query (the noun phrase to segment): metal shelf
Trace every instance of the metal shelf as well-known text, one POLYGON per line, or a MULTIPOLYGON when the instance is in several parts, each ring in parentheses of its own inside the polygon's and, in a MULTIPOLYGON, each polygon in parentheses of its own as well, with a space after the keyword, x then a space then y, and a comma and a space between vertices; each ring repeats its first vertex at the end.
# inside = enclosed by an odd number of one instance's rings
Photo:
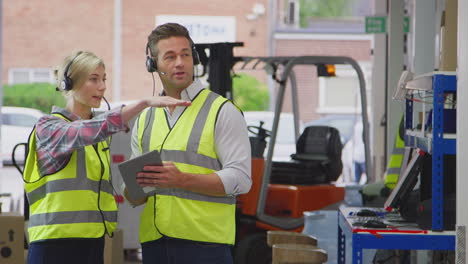
MULTIPOLYGON (((418 148, 428 153, 432 154, 432 142, 433 134, 429 132, 425 132, 413 130, 407 130, 405 137, 405 145, 410 146, 414 148, 418 148)), ((442 139, 440 143, 438 151, 442 152, 443 154, 447 154, 456 155, 456 134, 450 133, 446 133, 442 135, 442 139)))
POLYGON ((434 232, 420 229, 416 227, 415 228, 389 229, 368 229, 360 227, 355 228, 353 218, 349 216, 363 208, 341 207, 339 212, 338 221, 338 263, 342 264, 346 263, 346 239, 351 239, 352 245, 352 264, 358 264, 363 263, 363 249, 396 249, 419 250, 455 250, 455 240, 456 236, 455 231, 434 232))
MULTIPOLYGON (((443 193, 444 187, 443 175, 444 167, 444 155, 456 155, 456 134, 444 133, 448 125, 445 119, 445 100, 447 94, 456 94, 456 85, 457 81, 455 73, 451 72, 434 72, 415 77, 415 81, 409 84, 421 90, 429 90, 432 88, 433 97, 432 106, 432 131, 428 132, 413 129, 413 111, 414 103, 411 99, 406 99, 405 116, 405 145, 417 148, 432 154, 432 231, 443 231, 443 211, 444 197, 443 193), (421 85, 426 85, 426 87, 421 87, 421 85), (432 87, 427 87, 427 85, 432 85, 432 87)), ((424 122, 421 127, 425 127, 424 122)))

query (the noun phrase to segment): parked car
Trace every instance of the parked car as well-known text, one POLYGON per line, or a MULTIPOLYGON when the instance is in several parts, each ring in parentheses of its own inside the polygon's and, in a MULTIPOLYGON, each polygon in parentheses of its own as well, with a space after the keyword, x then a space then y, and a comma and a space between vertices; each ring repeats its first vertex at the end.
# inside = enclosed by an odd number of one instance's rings
MULTIPOLYGON (((5 106, 1 107, 2 119, 0 149, 0 159, 4 165, 12 165, 12 157, 11 159, 13 148, 19 143, 27 143, 30 134, 37 120, 45 114, 41 111, 33 108, 15 107, 5 106)), ((14 159, 20 163, 24 163, 24 152, 25 148, 19 147, 14 159)))
MULTIPOLYGON (((362 119, 360 115, 329 115, 309 122, 307 122, 303 125, 306 127, 311 126, 328 126, 335 127, 340 133, 341 140, 343 145, 342 155, 343 169, 342 175, 338 181, 341 182, 354 182, 354 167, 353 156, 355 152, 355 148, 363 147, 362 145, 358 146, 354 143, 353 137, 355 126, 357 122, 362 122, 362 119)), ((360 182, 365 182, 365 176, 360 182)))
MULTIPOLYGON (((294 118, 292 113, 282 112, 280 117, 277 136, 273 156, 273 161, 287 161, 291 160, 290 155, 296 152, 296 141, 294 133, 294 118)), ((273 123, 274 116, 274 112, 270 111, 244 111, 244 117, 248 126, 259 126, 261 121, 265 122, 263 126, 266 129, 271 131, 273 123)), ((267 142, 267 146, 265 150, 264 155, 266 157, 268 149, 269 136, 266 140, 267 142)), ((300 123, 300 134, 304 127, 301 121, 300 123)), ((249 132, 250 137, 256 136, 253 133, 249 132)))

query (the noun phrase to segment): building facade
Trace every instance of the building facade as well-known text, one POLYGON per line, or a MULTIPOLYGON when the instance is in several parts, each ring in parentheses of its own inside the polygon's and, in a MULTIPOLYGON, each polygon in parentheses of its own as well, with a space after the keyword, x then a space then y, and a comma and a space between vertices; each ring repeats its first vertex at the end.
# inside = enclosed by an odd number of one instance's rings
MULTIPOLYGON (((292 19, 288 4, 300 1, 284 0, 241 0, 237 1, 207 0, 202 2, 187 0, 181 0, 176 3, 166 0, 153 1, 147 0, 134 1, 114 0, 90 1, 60 0, 32 1, 3 1, 3 84, 11 84, 25 82, 55 82, 51 71, 66 56, 75 50, 90 50, 105 60, 108 77, 108 85, 107 98, 112 101, 126 101, 151 96, 153 91, 153 77, 145 70, 145 51, 147 36, 157 24, 173 20, 180 22, 189 28, 196 42, 214 41, 219 42, 243 42, 245 46, 234 48, 234 56, 268 56, 335 55, 352 57, 367 67, 371 67, 371 37, 353 34, 305 32, 297 29, 297 20, 292 19)), ((343 89, 334 91, 330 87, 330 81, 319 80, 316 76, 315 69, 301 66, 297 70, 301 118, 304 122, 312 120, 324 115, 336 113, 349 113, 356 110, 347 100, 339 100, 339 95, 343 95, 343 89)), ((246 71, 266 82, 269 77, 263 73, 246 71)), ((291 112, 291 104, 288 96, 282 111, 291 112)), ((160 84, 156 73, 156 90, 160 91, 160 84)), ((270 90, 274 93, 275 85, 270 82, 270 90)), ((353 94, 344 89, 346 98, 353 94)))

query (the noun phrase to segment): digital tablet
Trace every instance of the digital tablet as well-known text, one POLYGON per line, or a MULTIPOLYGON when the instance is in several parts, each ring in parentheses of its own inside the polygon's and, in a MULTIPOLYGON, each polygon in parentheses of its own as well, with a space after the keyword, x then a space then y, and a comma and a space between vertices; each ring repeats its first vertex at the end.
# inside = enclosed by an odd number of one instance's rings
POLYGON ((137 200, 142 198, 150 194, 156 188, 144 188, 139 185, 136 180, 137 173, 143 171, 143 167, 147 165, 153 165, 162 166, 162 162, 160 154, 156 149, 152 151, 137 157, 121 163, 118 166, 119 170, 124 181, 129 195, 131 199, 137 200))

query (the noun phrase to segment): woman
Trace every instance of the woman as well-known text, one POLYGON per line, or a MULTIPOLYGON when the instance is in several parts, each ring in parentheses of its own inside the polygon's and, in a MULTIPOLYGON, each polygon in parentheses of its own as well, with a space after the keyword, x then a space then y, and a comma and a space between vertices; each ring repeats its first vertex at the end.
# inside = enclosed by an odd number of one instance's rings
POLYGON ((51 114, 38 120, 29 140, 29 149, 23 176, 30 206, 29 235, 30 244, 28 256, 28 264, 79 263, 103 263, 104 236, 106 233, 111 236, 117 224, 117 208, 113 195, 113 189, 110 178, 109 137, 116 132, 128 130, 127 122, 147 107, 182 106, 190 105, 190 102, 167 97, 157 97, 114 109, 96 116, 92 109, 99 107, 106 91, 106 75, 104 62, 91 52, 79 51, 66 58, 59 70, 55 72, 61 90, 66 99, 66 108, 54 106, 51 114))

